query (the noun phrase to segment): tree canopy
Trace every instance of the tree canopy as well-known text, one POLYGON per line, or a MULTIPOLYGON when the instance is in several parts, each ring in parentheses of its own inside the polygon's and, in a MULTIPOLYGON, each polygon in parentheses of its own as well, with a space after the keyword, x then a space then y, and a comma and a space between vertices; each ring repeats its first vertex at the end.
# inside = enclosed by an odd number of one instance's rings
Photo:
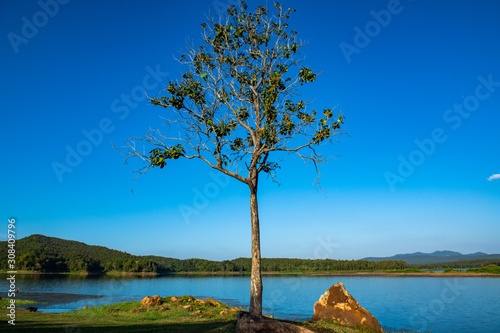
POLYGON ((278 2, 274 6, 274 15, 264 6, 258 6, 254 12, 248 12, 246 2, 242 1, 240 9, 230 5, 225 18, 202 24, 204 44, 198 47, 190 46, 178 59, 187 69, 176 82, 170 81, 161 96, 150 98, 151 103, 168 109, 166 117, 168 134, 158 129, 148 132, 145 137, 132 139, 129 145, 129 157, 139 156, 147 162, 143 172, 152 167, 165 167, 168 160, 183 158, 204 160, 211 167, 248 184, 252 169, 274 176, 274 172, 280 167, 279 156, 271 156, 271 152, 285 152, 295 154, 306 161, 317 163, 326 162, 326 158, 315 149, 320 144, 333 141, 334 137, 339 134, 344 120, 343 114, 330 108, 319 111, 309 107, 309 103, 298 94, 298 87, 316 80, 317 76, 310 68, 301 65, 300 51, 304 44, 297 37, 297 32, 289 28, 288 21, 294 10, 283 8, 278 2), (147 153, 136 150, 135 140, 147 141, 153 148, 147 153))

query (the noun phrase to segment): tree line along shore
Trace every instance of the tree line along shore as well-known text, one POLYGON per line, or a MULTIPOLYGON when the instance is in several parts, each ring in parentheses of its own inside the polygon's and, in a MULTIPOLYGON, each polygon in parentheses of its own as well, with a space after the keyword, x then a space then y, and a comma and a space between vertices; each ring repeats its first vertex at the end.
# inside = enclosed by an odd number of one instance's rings
MULTIPOLYGON (((215 261, 194 258, 185 260, 156 256, 135 256, 128 253, 110 249, 100 246, 93 246, 80 242, 39 235, 33 235, 16 241, 16 270, 28 273, 78 273, 101 274, 140 273, 151 274, 200 273, 244 274, 251 272, 251 258, 239 258, 231 260, 215 261)), ((475 273, 496 274, 500 259, 461 260, 462 261, 423 265, 409 265, 404 261, 388 260, 378 261, 356 260, 268 258, 262 258, 262 273, 310 273, 315 274, 338 272, 342 273, 369 272, 402 273, 422 273, 426 270, 443 270, 447 273, 460 273, 456 269, 469 269, 467 273, 475 273)), ((7 258, 0 258, 0 271, 7 271, 7 258)), ((8 242, 0 242, 0 247, 7 249, 8 242)))

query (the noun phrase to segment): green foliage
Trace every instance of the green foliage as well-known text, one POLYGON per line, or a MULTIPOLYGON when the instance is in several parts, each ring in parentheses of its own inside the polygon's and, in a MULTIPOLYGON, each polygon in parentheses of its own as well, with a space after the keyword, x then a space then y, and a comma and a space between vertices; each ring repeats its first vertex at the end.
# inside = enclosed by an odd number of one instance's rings
MULTIPOLYGON (((306 102, 298 97, 297 87, 316 81, 317 75, 312 69, 301 65, 300 51, 304 44, 296 38, 297 32, 289 28, 288 22, 294 10, 277 3, 270 9, 260 5, 251 12, 244 0, 239 7, 232 5, 227 9, 227 20, 223 22, 212 20, 201 25, 204 37, 202 45, 195 47, 180 56, 180 62, 186 65, 186 70, 177 82, 169 82, 162 97, 149 99, 152 104, 172 109, 167 118, 171 125, 181 123, 180 132, 182 138, 175 139, 183 142, 173 147, 160 146, 149 152, 150 166, 164 168, 167 160, 181 157, 200 158, 206 162, 214 158, 218 167, 240 164, 259 172, 271 173, 280 168, 276 162, 271 162, 270 153, 274 151, 297 151, 304 148, 319 145, 329 140, 341 129, 344 119, 340 113, 336 118, 330 108, 324 110, 322 119, 314 109, 305 109, 306 102), (299 139, 297 147, 289 147, 293 139, 299 139), (188 146, 193 149, 187 154, 183 149, 188 146), (256 165, 250 161, 259 160, 261 164, 256 165)), ((311 148, 309 159, 319 163, 325 161, 311 148)))
POLYGON ((301 69, 299 73, 299 81, 301 84, 302 85, 305 83, 310 82, 314 82, 317 76, 317 75, 312 72, 311 69, 305 67, 301 69))
MULTIPOLYGON (((66 240, 40 235, 33 235, 16 241, 16 252, 17 256, 16 265, 18 270, 22 270, 42 272, 77 272, 100 273, 114 271, 143 272, 156 272, 158 269, 158 264, 151 260, 143 257, 133 256, 127 253, 106 248, 99 246, 92 246, 79 242, 66 240)), ((7 270, 7 258, 0 258, 0 269, 7 270)), ((4 241, 0 243, 0 248, 7 250, 8 242, 4 241)))
MULTIPOLYGON (((83 243, 38 235, 33 235, 16 241, 16 247, 18 270, 23 270, 43 272, 79 272, 98 273, 121 272, 177 273, 234 272, 249 273, 251 269, 251 259, 247 258, 219 261, 213 261, 195 258, 183 260, 156 256, 134 256, 127 253, 108 249, 104 247, 87 245, 83 243)), ((382 261, 344 260, 322 259, 317 260, 280 258, 264 258, 261 263, 262 271, 282 273, 293 272, 320 272, 372 270, 405 269, 408 265, 403 261, 382 261)), ((0 258, 0 269, 7 270, 7 258, 0 258)), ((0 242, 0 248, 7 249, 8 241, 0 242)))
MULTIPOLYGON (((38 302, 30 300, 25 300, 16 298, 15 303, 16 306, 21 305, 33 304, 37 304, 38 302)), ((11 304, 10 299, 11 298, 3 298, 1 299, 0 300, 0 308, 5 308, 11 304)))
POLYGON ((500 267, 492 264, 484 267, 474 269, 470 269, 466 271, 468 272, 477 273, 499 274, 500 274, 500 267))
MULTIPOLYGON (((107 273, 113 272, 158 273, 164 274, 173 273, 239 272, 248 274, 251 270, 251 258, 243 258, 221 261, 213 261, 195 258, 183 260, 156 256, 137 256, 99 246, 92 246, 79 242, 38 235, 33 235, 16 241, 17 270, 60 273, 69 272, 107 273)), ((403 261, 390 260, 386 261, 380 261, 317 259, 263 258, 261 263, 263 272, 275 272, 279 273, 300 272, 368 271, 381 270, 397 273, 419 273, 423 270, 434 269, 443 269, 447 272, 454 273, 453 268, 458 269, 471 268, 466 272, 500 274, 500 259, 490 259, 468 260, 437 264, 421 265, 408 265, 403 261)), ((7 270, 7 258, 0 258, 0 270, 7 270)), ((0 242, 0 248, 7 250, 8 242, 0 242)))
POLYGON ((150 151, 150 155, 151 165, 152 167, 158 166, 162 169, 166 164, 166 159, 177 159, 185 153, 183 146, 179 144, 165 149, 156 148, 150 151))

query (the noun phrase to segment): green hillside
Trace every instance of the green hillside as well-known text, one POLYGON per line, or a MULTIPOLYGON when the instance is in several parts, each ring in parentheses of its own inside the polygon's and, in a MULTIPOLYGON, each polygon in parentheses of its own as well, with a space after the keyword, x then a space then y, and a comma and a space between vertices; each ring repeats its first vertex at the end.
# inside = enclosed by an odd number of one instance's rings
MULTIPOLYGON (((213 261, 202 259, 188 259, 184 260, 155 256, 135 256, 121 251, 113 250, 100 246, 93 246, 80 242, 39 235, 33 235, 16 241, 16 269, 21 270, 41 272, 79 272, 98 273, 121 272, 146 272, 166 274, 170 273, 193 272, 251 272, 251 258, 243 258, 221 261, 213 261)), ((262 258, 262 272, 316 272, 351 271, 395 270, 408 268, 404 261, 387 261, 373 262, 361 260, 340 260, 324 259, 318 260, 279 258, 262 258)), ((0 260, 0 270, 7 270, 7 258, 3 256, 0 260)), ((2 241, 0 247, 7 253, 7 241, 2 241)))
MULTIPOLYGON (((121 251, 113 250, 100 246, 93 246, 80 242, 67 240, 36 234, 16 241, 16 270, 23 270, 45 272, 90 272, 97 273, 109 271, 156 272, 158 265, 152 260, 132 255, 121 251)), ((0 269, 6 269, 7 262, 3 257, 0 261, 0 269)), ((7 248, 7 242, 0 242, 0 248, 7 248)))

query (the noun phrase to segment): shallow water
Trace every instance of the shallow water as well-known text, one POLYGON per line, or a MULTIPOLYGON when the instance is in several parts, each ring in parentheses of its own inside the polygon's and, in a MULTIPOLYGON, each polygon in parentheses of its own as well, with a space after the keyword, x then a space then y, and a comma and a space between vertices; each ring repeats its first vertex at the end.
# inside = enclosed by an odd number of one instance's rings
MULTIPOLYGON (((483 332, 487 333, 500 332, 500 278, 475 277, 471 278, 422 277, 330 276, 263 276, 264 294, 263 301, 264 313, 280 318, 306 320, 312 316, 314 303, 332 285, 338 282, 343 282, 347 290, 358 302, 375 316, 384 327, 401 330, 443 332, 483 332)), ((210 297, 218 299, 230 305, 248 307, 250 291, 249 276, 202 276, 123 277, 112 277, 53 275, 17 275, 17 283, 20 290, 19 299, 25 293, 63 293, 105 296, 97 299, 86 299, 68 303, 37 305, 40 311, 66 311, 81 309, 84 305, 93 306, 128 301, 138 301, 147 295, 192 295, 196 297, 210 297)))

